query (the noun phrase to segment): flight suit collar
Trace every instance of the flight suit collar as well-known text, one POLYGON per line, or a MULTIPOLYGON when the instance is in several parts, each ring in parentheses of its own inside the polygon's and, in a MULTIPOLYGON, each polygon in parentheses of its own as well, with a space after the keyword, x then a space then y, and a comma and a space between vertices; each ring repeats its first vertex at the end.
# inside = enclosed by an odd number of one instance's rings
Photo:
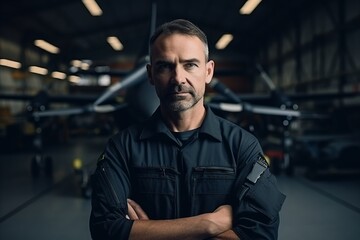
MULTIPOLYGON (((140 140, 154 137, 158 135, 164 135, 170 138, 175 140, 173 135, 162 119, 161 114, 160 108, 158 108, 144 126, 144 127, 140 134, 140 140)), ((204 120, 199 130, 199 135, 206 135, 220 142, 222 139, 219 121, 217 117, 208 106, 204 106, 206 107, 206 115, 204 120)))
POLYGON ((141 132, 140 135, 140 140, 142 140, 150 138, 161 135, 164 135, 172 139, 173 139, 171 132, 166 125, 162 119, 161 114, 160 107, 158 107, 149 120, 145 122, 144 127, 141 132))
POLYGON ((219 120, 218 118, 213 112, 209 106, 205 105, 206 109, 206 115, 202 125, 201 125, 199 134, 205 134, 209 136, 218 141, 222 141, 222 137, 221 132, 219 120))

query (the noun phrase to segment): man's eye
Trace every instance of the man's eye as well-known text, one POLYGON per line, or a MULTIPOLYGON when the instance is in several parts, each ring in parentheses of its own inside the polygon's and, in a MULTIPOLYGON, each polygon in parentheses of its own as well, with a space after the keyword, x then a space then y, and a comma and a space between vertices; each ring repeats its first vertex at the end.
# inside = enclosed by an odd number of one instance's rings
POLYGON ((186 63, 185 66, 186 69, 191 69, 195 67, 196 67, 198 66, 194 63, 186 63))
POLYGON ((162 71, 169 70, 171 68, 170 64, 169 64, 163 63, 165 64, 161 64, 157 65, 156 70, 158 71, 162 71))

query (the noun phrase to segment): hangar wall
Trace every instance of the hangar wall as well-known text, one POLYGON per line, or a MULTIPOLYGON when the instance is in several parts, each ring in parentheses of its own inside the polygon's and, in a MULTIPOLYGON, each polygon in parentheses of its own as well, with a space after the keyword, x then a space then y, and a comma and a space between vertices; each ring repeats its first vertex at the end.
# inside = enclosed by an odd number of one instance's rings
MULTIPOLYGON (((7 94, 23 94, 34 95, 41 90, 46 90, 50 93, 55 94, 64 94, 68 92, 68 83, 65 81, 54 79, 49 75, 45 76, 18 69, 10 68, 1 66, 0 75, 0 93, 7 94)), ((4 38, 0 38, 0 47, 1 57, 12 59, 22 62, 23 65, 32 66, 30 65, 43 66, 49 64, 49 57, 47 54, 38 52, 30 48, 21 48, 21 46, 4 38)), ((0 107, 7 108, 10 110, 12 115, 14 115, 23 112, 28 103, 23 101, 9 100, 0 100, 0 107)))
MULTIPOLYGON (((265 69, 279 88, 288 93, 336 92, 338 93, 358 91, 360 87, 359 75, 360 65, 360 2, 356 0, 333 0, 331 1, 318 1, 309 8, 305 9, 289 19, 289 22, 285 28, 274 29, 273 33, 266 41, 259 51, 259 57, 265 69)), ((255 92, 265 92, 269 90, 257 79, 255 88, 255 92)), ((360 98, 346 100, 342 103, 353 104, 360 104, 360 98)))

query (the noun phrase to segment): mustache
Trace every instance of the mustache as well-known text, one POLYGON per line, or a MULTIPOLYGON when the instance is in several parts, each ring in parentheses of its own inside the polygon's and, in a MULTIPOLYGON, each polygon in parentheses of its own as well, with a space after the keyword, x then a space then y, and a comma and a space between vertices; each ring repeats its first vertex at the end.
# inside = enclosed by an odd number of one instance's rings
POLYGON ((184 84, 180 84, 176 85, 171 85, 167 88, 167 92, 168 94, 181 93, 190 93, 192 94, 194 92, 192 87, 183 85, 184 84))

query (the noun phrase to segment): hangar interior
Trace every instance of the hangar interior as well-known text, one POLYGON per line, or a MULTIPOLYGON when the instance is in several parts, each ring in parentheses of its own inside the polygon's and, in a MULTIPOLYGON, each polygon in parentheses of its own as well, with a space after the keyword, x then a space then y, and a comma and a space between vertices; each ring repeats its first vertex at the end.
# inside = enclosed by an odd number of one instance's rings
POLYGON ((240 125, 258 137, 281 189, 288 196, 281 213, 279 239, 357 239, 360 234, 360 163, 358 155, 360 148, 360 2, 356 0, 269 0, 257 1, 249 0, 225 1, 208 0, 158 1, 53 0, 15 1, 5 0, 0 3, 0 239, 90 239, 88 225, 91 189, 88 179, 108 138, 118 130, 149 116, 159 103, 145 78, 132 77, 137 73, 142 74, 141 67, 147 59, 149 38, 155 26, 177 18, 187 19, 195 23, 207 34, 211 59, 215 61, 214 84, 207 86, 205 102, 214 108, 216 113, 240 125), (221 47, 220 40, 228 36, 228 44, 221 47), (86 6, 87 2, 95 3, 95 10, 86 6), (255 2, 254 9, 243 9, 255 2))

